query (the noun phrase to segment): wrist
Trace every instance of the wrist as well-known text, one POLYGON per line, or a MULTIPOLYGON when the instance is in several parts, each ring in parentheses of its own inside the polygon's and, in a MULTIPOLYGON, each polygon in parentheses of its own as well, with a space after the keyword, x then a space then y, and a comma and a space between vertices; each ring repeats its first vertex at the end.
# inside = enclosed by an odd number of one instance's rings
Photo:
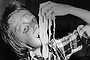
POLYGON ((75 9, 76 11, 76 7, 70 6, 68 9, 68 14, 70 14, 74 15, 75 10, 74 12, 75 9))

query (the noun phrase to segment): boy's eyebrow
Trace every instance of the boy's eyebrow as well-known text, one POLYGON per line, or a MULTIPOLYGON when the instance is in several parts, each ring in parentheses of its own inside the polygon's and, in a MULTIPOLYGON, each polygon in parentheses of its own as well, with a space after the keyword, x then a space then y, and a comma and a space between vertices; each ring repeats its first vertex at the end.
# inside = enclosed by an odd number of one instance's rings
MULTIPOLYGON (((29 24, 33 23, 33 21, 29 21, 27 22, 23 22, 23 24, 29 24)), ((36 19, 36 18, 35 17, 35 19, 36 19)), ((35 24, 35 21, 34 22, 35 24)))
POLYGON ((22 24, 31 24, 31 22, 25 22, 22 24))

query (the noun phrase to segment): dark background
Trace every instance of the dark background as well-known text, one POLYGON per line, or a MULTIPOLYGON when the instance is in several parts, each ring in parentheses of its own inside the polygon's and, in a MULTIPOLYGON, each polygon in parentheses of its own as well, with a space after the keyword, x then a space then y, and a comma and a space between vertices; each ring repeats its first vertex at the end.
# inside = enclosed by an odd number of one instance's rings
MULTIPOLYGON (((57 26, 56 32, 57 30, 56 35, 57 33, 56 38, 57 38, 65 36, 67 33, 72 31, 77 28, 78 25, 82 24, 86 24, 83 20, 75 16, 69 15, 61 17, 55 17, 57 18, 56 23, 57 23, 56 28, 57 26)), ((13 51, 12 51, 10 46, 8 45, 0 38, 0 60, 18 60, 18 58, 13 51)), ((68 4, 76 7, 85 9, 90 11, 90 1, 88 0, 51 0, 54 2, 66 4, 68 4)), ((25 4, 28 9, 29 11, 30 9, 30 12, 36 16, 38 20, 39 6, 39 4, 45 2, 49 0, 19 0, 20 2, 25 4)), ((90 50, 89 52, 90 48, 88 48, 88 51, 86 55, 87 48, 85 45, 84 48, 80 51, 72 55, 70 59, 68 60, 77 60, 75 59, 80 60, 89 60, 90 58, 89 59, 90 55, 90 50)), ((10 0, 0 0, 0 17, 4 11, 6 6, 10 0)))

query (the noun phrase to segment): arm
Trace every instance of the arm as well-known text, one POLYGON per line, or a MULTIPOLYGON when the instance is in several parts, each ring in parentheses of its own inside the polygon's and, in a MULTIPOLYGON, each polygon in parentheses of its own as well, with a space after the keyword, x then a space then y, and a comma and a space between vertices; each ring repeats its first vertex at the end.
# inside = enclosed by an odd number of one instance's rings
POLYGON ((50 2, 47 2, 40 4, 40 11, 42 16, 45 15, 47 19, 50 17, 51 14, 51 18, 52 18, 56 16, 63 16, 69 14, 74 15, 80 18, 86 22, 88 23, 88 27, 85 28, 85 29, 89 37, 90 35, 90 24, 89 26, 90 22, 90 11, 83 9, 71 6, 70 5, 60 4, 49 1, 50 2))
POLYGON ((54 16, 63 16, 69 14, 74 15, 82 19, 89 24, 90 24, 90 11, 83 9, 75 7, 68 5, 64 4, 60 4, 49 1, 41 4, 40 5, 40 10, 42 14, 40 15, 44 15, 45 13, 46 17, 49 17, 51 14, 54 18, 54 16))
POLYGON ((90 24, 90 11, 79 8, 73 7, 71 7, 69 13, 70 14, 74 15, 82 19, 89 24, 90 24))

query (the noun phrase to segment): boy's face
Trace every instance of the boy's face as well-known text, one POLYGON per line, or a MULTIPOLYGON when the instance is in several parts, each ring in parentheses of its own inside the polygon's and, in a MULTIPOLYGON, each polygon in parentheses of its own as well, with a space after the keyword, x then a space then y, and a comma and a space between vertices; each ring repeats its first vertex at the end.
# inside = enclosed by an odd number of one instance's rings
POLYGON ((16 30, 15 35, 18 39, 19 40, 25 43, 34 47, 38 47, 41 46, 41 42, 40 41, 37 37, 38 37, 39 32, 38 28, 39 30, 37 20, 35 16, 33 15, 34 14, 28 13, 26 14, 22 17, 21 18, 18 23, 16 27, 16 30))

